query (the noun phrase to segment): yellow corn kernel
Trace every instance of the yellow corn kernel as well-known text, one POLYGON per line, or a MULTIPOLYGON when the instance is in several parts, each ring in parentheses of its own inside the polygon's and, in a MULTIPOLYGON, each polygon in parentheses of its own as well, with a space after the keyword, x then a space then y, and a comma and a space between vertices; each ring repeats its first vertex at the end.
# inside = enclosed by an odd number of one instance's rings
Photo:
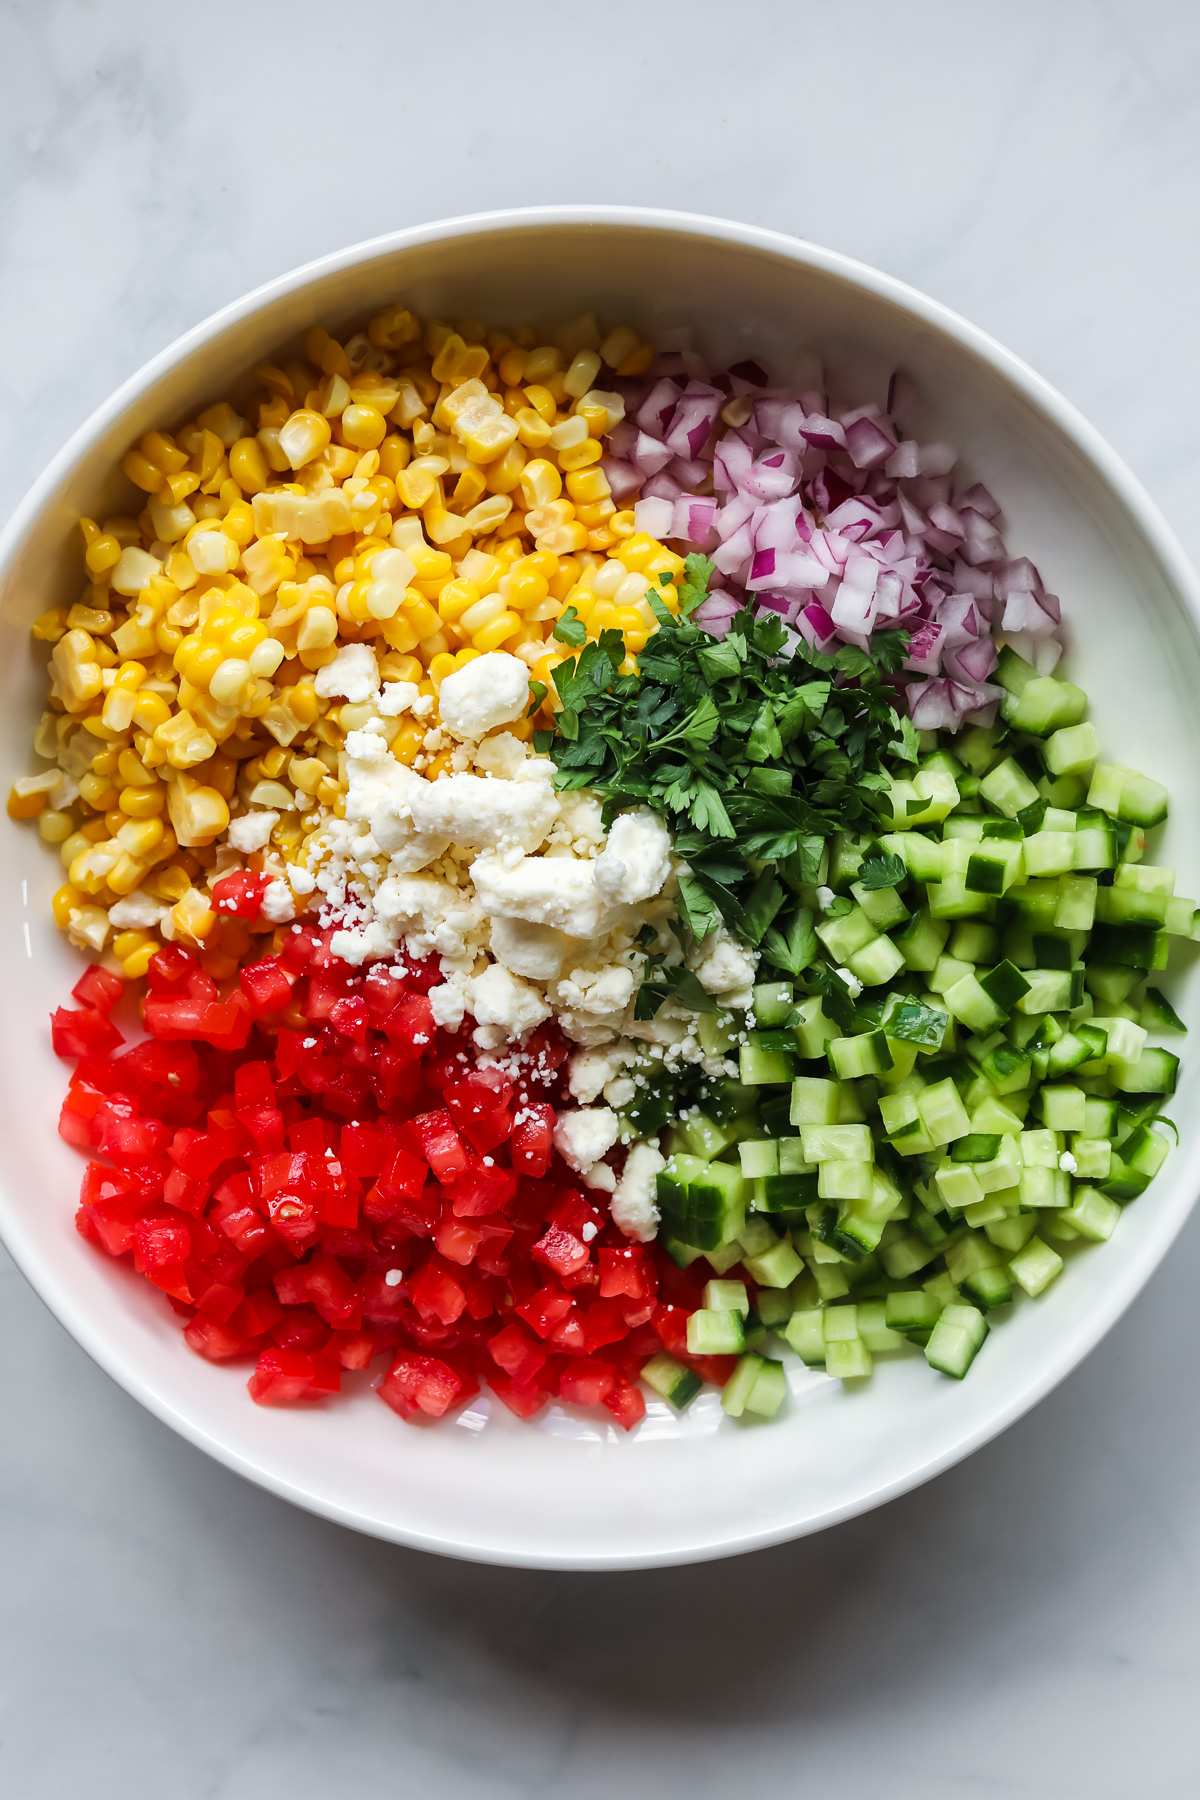
POLYGON ((601 368, 601 358, 595 350, 580 350, 573 358, 569 367, 563 376, 563 385, 568 395, 577 400, 581 399, 591 388, 601 368))
POLYGON ((304 468, 331 443, 332 433, 328 419, 321 413, 305 408, 292 413, 279 432, 279 447, 293 469, 304 468))
POLYGON ((629 327, 617 327, 607 334, 599 346, 600 357, 609 367, 615 369, 637 350, 639 343, 638 334, 629 327))
MULTIPOLYGON (((294 787, 307 794, 315 794, 318 787, 328 772, 324 763, 317 757, 306 758, 293 756, 288 770, 289 778, 294 787)), ((357 728, 351 723, 347 723, 344 715, 350 708, 342 707, 340 721, 345 729, 357 728)), ((376 716, 373 707, 370 711, 370 717, 376 716)))
POLYGON ((122 961, 142 948, 148 941, 147 933, 140 929, 128 929, 118 932, 113 939, 112 948, 115 955, 122 961))
POLYGON ((453 494, 453 500, 455 507, 465 514, 480 501, 487 490, 487 480, 481 469, 475 465, 464 470, 460 475, 453 494))
POLYGON ((400 472, 408 466, 412 453, 408 441, 390 430, 379 447, 380 472, 394 482, 400 472))
POLYGON ((48 611, 39 616, 31 629, 31 634, 36 640, 57 643, 67 631, 67 609, 60 607, 48 611))
POLYGON ((524 447, 518 442, 509 446, 503 455, 487 465, 485 470, 488 492, 499 495, 510 495, 517 486, 528 459, 524 447))
POLYGON ((441 621, 438 611, 414 588, 408 588, 401 610, 404 617, 416 634, 418 642, 425 640, 440 629, 441 621))
POLYGON ((634 351, 625 357, 616 368, 616 372, 619 377, 626 378, 643 374, 654 360, 655 350, 653 342, 644 342, 634 351))
POLYGON ((553 464, 543 458, 528 462, 521 475, 519 484, 526 508, 533 509, 547 506, 558 498, 562 491, 561 476, 553 464))
POLYGON ((263 491, 270 483, 273 471, 269 463, 262 444, 257 437, 242 437, 234 444, 229 453, 230 474, 244 494, 253 495, 263 491))
POLYGON ((186 770, 214 755, 217 746, 214 737, 185 707, 153 731, 152 742, 162 750, 170 767, 177 770, 186 770))
POLYGON ((419 340, 421 335, 419 323, 411 312, 399 306, 393 306, 387 308, 370 321, 367 329, 371 343, 385 350, 399 349, 402 345, 419 340))
POLYGON ((248 662, 242 659, 228 657, 220 662, 210 678, 208 685, 211 697, 218 705, 241 707, 244 700, 252 699, 256 692, 256 682, 248 662))
POLYGON ((110 837, 115 839, 122 826, 127 822, 127 816, 121 812, 118 806, 114 805, 104 813, 104 823, 106 831, 110 837))
POLYGON ((507 604, 518 611, 523 612, 545 600, 549 594, 549 582, 537 568, 529 566, 529 560, 525 559, 514 566, 507 580, 507 604))
POLYGON ((384 655, 380 662, 380 680, 387 683, 406 681, 417 683, 423 678, 424 671, 418 659, 410 655, 393 654, 384 655))
POLYGON ((38 834, 42 841, 53 844, 61 844, 74 833, 75 823, 72 814, 66 811, 47 808, 38 815, 38 834))
POLYGON ((520 347, 513 346, 502 354, 499 361, 498 370, 501 381, 508 387, 519 387, 524 379, 527 355, 520 347))
POLYGON ((323 709, 312 681, 306 678, 301 680, 290 689, 284 690, 291 708, 302 724, 311 725, 319 718, 323 709))
POLYGON ((179 473, 186 468, 188 460, 187 453, 180 449, 173 439, 159 431, 155 430, 145 435, 140 441, 139 449, 148 460, 165 474, 171 475, 179 473))
POLYGON ((491 360, 485 345, 466 343, 460 334, 452 333, 446 337, 432 363, 431 372, 433 379, 439 382, 449 382, 456 386, 466 381, 480 378, 491 360))
POLYGON ((80 712, 102 691, 102 669, 96 657, 96 644, 86 631, 71 629, 54 645, 49 664, 51 676, 67 712, 80 712))
POLYGON ((474 643, 476 634, 507 611, 506 599, 497 591, 483 596, 461 613, 457 623, 457 629, 474 643))
POLYGON ((483 652, 493 651, 522 629, 522 621, 516 613, 505 610, 489 623, 472 635, 472 646, 483 652))
POLYGON ((135 857, 123 852, 109 873, 106 884, 112 892, 122 896, 132 892, 141 882, 147 872, 147 864, 135 857))
POLYGON ((335 643, 338 633, 338 620, 336 612, 328 606, 318 605, 309 608, 300 624, 297 636, 298 649, 302 652, 310 652, 327 648, 335 643))
POLYGON ((305 333, 304 348, 307 359, 325 375, 339 375, 348 380, 351 373, 349 362, 343 347, 319 326, 313 326, 305 333))
POLYGON ((341 431, 346 444, 358 450, 374 450, 383 443, 387 428, 383 414, 375 406, 364 403, 347 406, 341 416, 341 431))
POLYGON ((107 810, 110 805, 116 802, 109 797, 115 793, 110 777, 89 772, 80 778, 79 784, 80 794, 84 801, 98 811, 107 810))
POLYGON ((536 383, 526 386, 523 390, 531 408, 548 426, 553 427, 557 412, 557 404, 553 395, 546 386, 536 383))
POLYGON ((182 897, 172 908, 170 916, 176 936, 197 945, 207 938, 217 924, 217 915, 210 907, 204 894, 190 886, 182 897))
POLYGON ((222 521, 222 531, 225 536, 231 539, 238 549, 243 550, 251 544, 255 535, 253 508, 243 500, 238 500, 229 507, 222 521))
POLYGON ((500 412, 474 417, 469 424, 460 424, 457 432, 469 457, 476 463, 485 464, 494 461, 508 450, 518 439, 518 427, 515 420, 500 412))
POLYGON ((483 591, 475 581, 461 578, 447 583, 442 589, 438 597, 437 610, 443 623, 455 624, 467 610, 479 601, 483 591))
POLYGON ((411 766, 420 752, 426 732, 426 727, 420 722, 413 720, 406 720, 401 726, 390 742, 391 753, 396 760, 405 764, 411 766))
POLYGON ((135 485, 147 493, 157 493, 164 485, 164 472, 154 464, 139 450, 130 450, 123 459, 122 466, 126 474, 135 485))
POLYGON ((150 819, 162 812, 167 797, 162 782, 155 781, 154 786, 127 786, 119 789, 117 806, 125 816, 137 820, 150 819))
POLYGON ((114 835, 116 841, 127 854, 142 859, 148 859, 162 844, 165 834, 165 826, 159 818, 126 819, 114 835))
POLYGON ((107 839, 101 843, 91 844, 74 858, 68 871, 71 884, 89 895, 95 895, 107 882, 107 878, 123 854, 115 843, 107 839))
POLYGON ((600 468, 587 468, 567 474, 565 485, 569 497, 578 504, 588 505, 611 499, 611 490, 607 477, 600 468))
POLYGON ((448 675, 452 674, 458 665, 454 656, 446 653, 441 653, 431 658, 427 669, 428 678, 436 693, 440 688, 441 683, 448 675))
POLYGON ((563 368, 564 360, 562 352, 555 346, 545 345, 530 350, 526 359, 524 374, 526 381, 537 384, 556 374, 563 368))
POLYGON ((23 778, 12 785, 8 798, 7 805, 8 816, 16 820, 28 820, 38 817, 46 808, 47 796, 44 789, 28 791, 27 778, 23 778))
POLYGON ((229 826, 229 810, 225 799, 215 788, 204 785, 189 775, 179 774, 172 779, 168 792, 168 808, 172 827, 180 844, 186 848, 209 843, 229 826))
POLYGON ((121 546, 113 536, 98 534, 85 551, 85 564, 90 574, 96 577, 115 567, 120 558, 121 546))
POLYGON ((51 905, 56 924, 62 929, 67 929, 71 912, 86 905, 86 898, 80 890, 69 882, 58 888, 52 898, 51 905))
POLYGON ((123 977, 129 981, 135 981, 145 976, 150 964, 160 947, 156 939, 149 939, 125 955, 119 957, 123 977))
POLYGON ((436 780, 444 774, 453 772, 452 758, 454 753, 448 749, 442 751, 432 759, 424 772, 426 779, 431 780, 436 780))
POLYGON ((116 733, 123 733, 129 729, 132 723, 137 696, 132 689, 114 686, 107 692, 101 714, 102 722, 107 729, 116 733))
POLYGON ((538 450, 544 447, 550 440, 552 428, 545 418, 531 406, 525 406, 516 411, 513 416, 518 429, 519 442, 525 447, 532 450, 538 450))
POLYGON ((557 452, 559 465, 564 472, 572 472, 584 469, 589 465, 600 461, 603 453, 601 444, 594 438, 586 437, 581 443, 561 449, 557 452))

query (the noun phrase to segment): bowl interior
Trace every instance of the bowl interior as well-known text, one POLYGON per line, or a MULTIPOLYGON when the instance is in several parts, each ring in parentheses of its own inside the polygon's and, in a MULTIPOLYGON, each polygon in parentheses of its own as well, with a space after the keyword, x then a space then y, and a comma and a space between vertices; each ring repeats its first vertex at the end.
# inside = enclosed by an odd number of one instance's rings
MULTIPOLYGON (((0 1042, 0 1230, 42 1297, 105 1369, 167 1421, 232 1466, 304 1505, 384 1537, 482 1559, 548 1566, 625 1566, 692 1559, 784 1539, 861 1510, 935 1472, 1000 1429, 1072 1367, 1135 1294, 1187 1214, 1197 1183, 1197 1070, 1187 1063, 1175 1109, 1182 1145, 1108 1245, 1085 1251, 1043 1300, 1014 1309, 962 1385, 933 1377, 921 1358, 882 1365, 861 1393, 793 1367, 791 1405, 768 1427, 727 1421, 710 1393, 680 1419, 658 1402, 633 1438, 559 1407, 533 1427, 516 1424, 498 1403, 477 1398, 452 1424, 406 1428, 376 1400, 363 1376, 340 1401, 305 1410, 260 1410, 245 1395, 245 1368, 216 1368, 191 1355, 159 1295, 83 1243, 72 1227, 81 1162, 54 1134, 66 1072, 49 1051, 47 1013, 64 999, 79 966, 50 923, 49 898, 63 874, 34 832, 9 824, 0 888, 9 1025, 0 1042)), ((1048 391, 969 330, 883 277, 767 234, 670 216, 502 217, 416 231, 325 263, 240 304, 160 358, 80 434, 13 524, 0 574, 0 688, 8 779, 32 766, 29 741, 40 709, 43 658, 27 637, 30 620, 80 587, 76 519, 129 506, 129 487, 112 472, 129 443, 154 424, 172 424, 234 388, 245 370, 316 320, 335 329, 399 299, 424 315, 549 324, 591 306, 610 324, 629 320, 652 334, 685 324, 717 362, 755 354, 785 377, 803 352, 819 348, 845 401, 882 397, 891 371, 902 366, 918 384, 909 430, 958 445, 967 476, 985 481, 1002 504, 1009 553, 1030 555, 1062 602, 1070 633, 1071 674, 1089 690, 1105 753, 1170 784, 1173 812, 1159 859, 1179 869, 1179 892, 1200 891, 1200 641, 1189 583, 1168 536, 1119 465, 1048 391)), ((1196 980, 1189 959, 1166 982, 1185 1019, 1197 1017, 1196 980)))

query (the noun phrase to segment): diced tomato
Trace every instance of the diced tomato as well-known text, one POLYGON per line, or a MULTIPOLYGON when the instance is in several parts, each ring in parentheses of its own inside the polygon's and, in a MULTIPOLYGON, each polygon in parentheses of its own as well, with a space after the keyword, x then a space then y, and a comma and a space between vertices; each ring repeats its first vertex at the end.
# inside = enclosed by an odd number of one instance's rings
POLYGON ((441 1417, 464 1393, 465 1384, 461 1376, 447 1363, 435 1357, 403 1351, 392 1363, 377 1390, 381 1398, 405 1419, 412 1419, 419 1410, 432 1418, 441 1417))
POLYGON ((508 1205, 515 1195, 517 1178, 510 1170, 487 1164, 476 1159, 465 1173, 445 1182, 445 1190, 456 1214, 462 1217, 479 1217, 498 1212, 508 1205))
POLYGON ((618 1381, 610 1392, 602 1396, 601 1402, 626 1432, 632 1430, 645 1416, 645 1400, 641 1391, 630 1382, 618 1381))
POLYGON ((570 1232, 557 1225, 552 1225, 532 1249, 531 1255, 561 1277, 575 1274, 587 1266, 590 1259, 589 1247, 570 1232))
POLYGON ((269 957, 239 970, 239 982, 254 1017, 283 1010, 289 1005, 294 976, 279 958, 269 957))
POLYGON ((600 1404, 613 1392, 618 1379, 616 1373, 610 1366, 584 1358, 571 1358, 560 1376, 559 1389, 561 1398, 568 1403, 590 1406, 600 1404))
POLYGON ((454 1323, 466 1308, 466 1292, 461 1283, 437 1256, 431 1256, 410 1286, 411 1299, 418 1313, 426 1320, 434 1318, 447 1325, 454 1323))
POLYGON ((169 943, 154 955, 147 970, 149 990, 155 994, 178 992, 182 986, 199 969, 195 959, 181 946, 169 943))
POLYGON ((429 1051, 435 1040, 436 1028, 431 1005, 424 994, 415 994, 402 1002, 386 1020, 384 1029, 393 1047, 413 1057, 421 1057, 429 1051))
POLYGON ((550 1163, 555 1116, 553 1108, 545 1103, 534 1103, 525 1106, 517 1115, 510 1143, 512 1167, 520 1173, 534 1177, 545 1176, 550 1163))
POLYGON ((249 1393, 257 1403, 265 1405, 285 1404, 300 1400, 318 1399, 340 1390, 341 1372, 338 1363, 330 1357, 280 1348, 268 1348, 260 1354, 255 1370, 248 1383, 249 1393))
POLYGON ((266 875, 243 869, 232 871, 215 882, 211 888, 213 910, 221 915, 253 920, 260 917, 263 899, 271 879, 266 875))
POLYGON ((109 1013, 124 994, 126 985, 121 977, 97 965, 91 965, 72 988, 72 996, 83 1009, 93 1009, 105 1014, 109 1013))
POLYGON ((627 1296, 633 1299, 647 1299, 657 1291, 657 1284, 643 1248, 638 1245, 628 1245, 617 1248, 600 1247, 598 1251, 600 1274, 600 1293, 603 1298, 627 1296))
POLYGON ((112 1024, 107 1012, 90 1006, 77 1010, 58 1008, 52 1016, 52 1043, 55 1054, 65 1059, 105 1056, 124 1041, 122 1033, 112 1024))
POLYGON ((488 1385, 507 1408, 522 1420, 532 1419, 547 1404, 548 1396, 544 1390, 536 1387, 524 1387, 508 1376, 494 1371, 488 1373, 488 1385))
POLYGON ((571 1296, 554 1289, 543 1288, 514 1309, 544 1340, 553 1330, 571 1311, 574 1303, 571 1296))
POLYGON ((190 1321, 184 1330, 184 1337, 194 1351, 212 1361, 223 1361, 250 1352, 251 1344, 226 1321, 199 1315, 190 1321))
POLYGON ((330 1021, 337 1031, 344 1036, 360 1043, 366 1040, 369 1020, 365 1000, 359 995, 341 997, 333 1002, 329 1014, 330 1021))
POLYGON ((448 1112, 440 1111, 422 1115, 412 1122, 424 1155, 438 1180, 444 1183, 466 1173, 471 1165, 470 1156, 458 1133, 448 1112))
POLYGON ((492 1150, 509 1138, 513 1129, 513 1117, 507 1106, 512 1093, 512 1082, 503 1081, 503 1088, 498 1088, 474 1071, 461 1080, 447 1084, 443 1090, 443 1098, 458 1130, 481 1155, 492 1150))
POLYGON ((588 1355, 605 1346, 619 1341, 627 1335, 628 1328, 621 1307, 612 1299, 599 1298, 587 1306, 583 1316, 583 1328, 584 1346, 588 1355))
POLYGON ((546 1364, 547 1354, 530 1334, 515 1323, 505 1327, 489 1340, 488 1349, 493 1361, 518 1384, 529 1384, 546 1364))

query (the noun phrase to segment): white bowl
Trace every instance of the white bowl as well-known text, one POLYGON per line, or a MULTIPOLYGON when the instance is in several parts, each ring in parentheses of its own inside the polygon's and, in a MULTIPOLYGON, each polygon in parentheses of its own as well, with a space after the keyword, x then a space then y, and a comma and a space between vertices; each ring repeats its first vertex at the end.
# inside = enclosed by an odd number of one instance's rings
MULTIPOLYGON (((1066 1376, 1127 1307, 1169 1248, 1192 1205, 1200 1175, 1199 1064, 1188 1057, 1177 1102, 1182 1144, 1107 1245, 1083 1251, 1043 1299, 1016 1307, 961 1385, 933 1375, 920 1357, 882 1364, 860 1393, 794 1367, 791 1404, 769 1425, 730 1422, 709 1393, 679 1419, 658 1403, 632 1437, 558 1407, 535 1426, 518 1424, 494 1401, 429 1429, 403 1425, 356 1376, 348 1396, 312 1409, 260 1409, 247 1398, 245 1368, 217 1368, 192 1355, 160 1294, 82 1241, 72 1226, 81 1162, 54 1134, 67 1071, 51 1054, 46 1020, 79 971, 50 920, 49 898, 62 872, 31 830, 10 827, 0 902, 9 1008, 0 1051, 0 1231, 27 1278, 79 1343, 134 1397, 195 1444, 275 1493, 377 1537, 484 1561, 541 1567, 614 1568, 685 1562, 773 1544, 852 1516, 918 1484, 993 1437, 1066 1376)), ((918 381, 917 435, 948 438, 1003 504, 1009 550, 1036 560, 1072 628, 1072 673, 1091 693, 1105 751, 1170 784, 1173 811, 1163 858, 1180 869, 1180 892, 1200 892, 1200 594, 1179 546, 1146 495, 1098 435, 1043 381, 979 331, 891 278, 814 246, 725 221, 625 208, 574 207, 491 214, 403 231, 306 266, 219 313, 148 364, 76 434, 29 495, 0 542, 0 660, 8 778, 26 770, 45 678, 28 623, 80 587, 76 518, 128 503, 118 460, 145 429, 185 417, 314 320, 336 328, 400 298, 423 314, 551 323, 591 305, 609 322, 629 320, 651 332, 687 322, 718 360, 758 354, 779 369, 802 347, 814 345, 864 398, 899 364, 918 381)), ((1197 1019, 1196 981, 1180 973, 1171 988, 1184 1018, 1197 1019)))

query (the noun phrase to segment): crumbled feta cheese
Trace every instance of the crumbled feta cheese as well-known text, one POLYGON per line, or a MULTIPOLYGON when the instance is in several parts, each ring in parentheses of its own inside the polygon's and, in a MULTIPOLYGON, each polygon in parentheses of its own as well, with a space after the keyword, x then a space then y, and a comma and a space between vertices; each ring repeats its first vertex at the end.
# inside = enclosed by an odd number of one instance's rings
POLYGON ((279 823, 280 815, 277 811, 255 810, 230 821, 227 834, 229 843, 244 854, 249 854, 263 849, 269 841, 272 830, 279 823))
POLYGON ((586 1221, 582 1226, 580 1235, 583 1241, 590 1244, 593 1239, 598 1235, 598 1228, 593 1221, 586 1221))
POLYGON ((598 1162, 590 1168, 582 1172, 580 1178, 584 1185, 593 1189, 612 1193, 616 1185, 616 1174, 605 1162, 598 1162))
POLYGON ((602 820, 602 805, 595 795, 585 790, 578 790, 560 795, 560 819, 570 838, 597 845, 603 844, 605 835, 602 820))
POLYGON ((275 924, 291 921, 295 916, 295 908, 292 890, 287 881, 277 878, 269 884, 264 893, 262 903, 262 917, 275 924))
POLYGON ((564 960, 576 947, 575 942, 555 928, 497 916, 490 921, 490 950, 497 961, 516 975, 542 981, 556 980, 561 973, 564 960))
POLYGON ((635 1053, 632 1045, 620 1042, 609 1046, 580 1049, 571 1057, 568 1067, 569 1090, 573 1098, 587 1105, 596 1099, 605 1088, 632 1060, 635 1053))
POLYGON ((442 724, 458 738, 479 738, 499 725, 512 722, 522 717, 529 703, 529 668, 520 658, 503 652, 491 652, 473 660, 444 679, 438 692, 438 710, 442 724))
POLYGON ((298 895, 306 895, 311 893, 316 885, 316 879, 312 871, 298 864, 294 864, 289 867, 289 880, 294 892, 298 895))
POLYGON ((378 666, 374 652, 369 644, 346 644, 341 647, 332 662, 317 670, 315 678, 315 692, 322 698, 343 697, 352 703, 364 702, 378 692, 380 684, 378 666))
POLYGON ((553 1131, 554 1147, 572 1169, 582 1175, 603 1159, 616 1142, 619 1134, 619 1122, 615 1113, 609 1108, 589 1108, 560 1112, 553 1131))
POLYGON ((397 1287, 403 1283, 403 1272, 399 1269, 392 1268, 386 1271, 384 1277, 385 1285, 391 1288, 397 1287))
POLYGON ((533 987, 498 964, 493 964, 470 982, 470 1008, 478 1024, 473 1039, 481 1048, 494 1049, 512 1038, 522 1037, 550 1015, 550 1008, 533 987))
POLYGON ((824 912, 828 910, 834 899, 834 891, 829 886, 818 886, 816 890, 816 899, 818 907, 824 912))
POLYGON ((1077 1173, 1078 1165, 1077 1160, 1071 1152, 1065 1150, 1060 1153, 1058 1161, 1060 1170, 1072 1175, 1077 1173))
POLYGON ((505 732, 486 738, 479 744, 473 759, 476 768, 485 774, 507 780, 514 779, 527 761, 529 753, 526 745, 511 733, 505 732))
POLYGON ((667 1160, 653 1143, 637 1143, 630 1149, 620 1178, 613 1193, 610 1210, 613 1220, 626 1235, 642 1242, 651 1241, 656 1235, 659 1219, 656 1201, 656 1176, 667 1160))
POLYGON ((851 998, 857 998, 863 990, 863 983, 848 968, 840 967, 835 971, 846 985, 849 990, 851 998))
POLYGON ((478 850, 516 848, 526 852, 534 851, 544 840, 559 810, 552 786, 545 780, 507 780, 456 773, 431 782, 418 778, 406 795, 411 816, 418 831, 438 835, 457 845, 478 850))
POLYGON ((119 900, 109 909, 108 918, 111 925, 120 929, 143 929, 156 927, 166 915, 168 909, 154 901, 151 896, 140 890, 135 890, 128 896, 119 900))
POLYGON ((419 696, 419 689, 416 683, 405 681, 384 683, 378 704, 380 713, 385 717, 397 717, 412 710, 419 696))
POLYGON ((635 904, 657 895, 662 889, 670 872, 670 836, 658 817, 645 809, 621 814, 613 823, 604 848, 594 864, 594 880, 603 900, 610 906, 635 904))
POLYGON ((449 981, 429 989, 428 997, 434 1021, 439 1027, 451 1031, 456 1031, 461 1025, 466 1009, 466 997, 461 986, 455 981, 449 981))
POLYGON ((719 926, 703 942, 689 960, 695 963, 695 973, 706 992, 720 996, 725 1007, 748 1008, 752 1003, 752 988, 758 960, 754 952, 736 942, 723 926, 719 926))
POLYGON ((477 894, 486 913, 555 927, 570 936, 590 938, 601 934, 604 905, 594 883, 594 862, 569 855, 550 857, 524 856, 509 865, 494 851, 487 851, 472 863, 471 873, 477 894))

